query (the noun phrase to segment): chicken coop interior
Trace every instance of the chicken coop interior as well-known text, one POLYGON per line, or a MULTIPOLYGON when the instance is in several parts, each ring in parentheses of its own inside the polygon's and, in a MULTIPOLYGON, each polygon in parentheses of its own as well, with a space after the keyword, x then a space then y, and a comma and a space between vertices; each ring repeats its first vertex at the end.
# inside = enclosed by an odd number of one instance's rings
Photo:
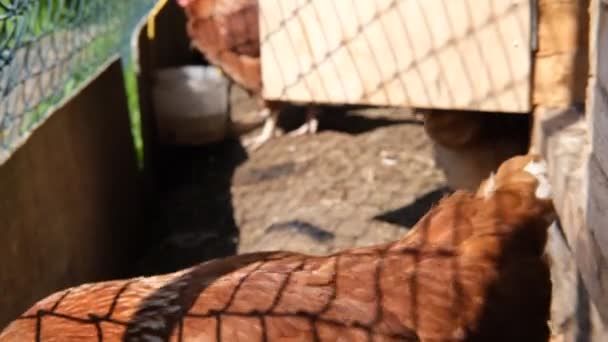
POLYGON ((108 0, 0 0, 0 228, 0 341, 136 340, 461 341, 608 341, 608 135, 608 2, 604 0, 293 0, 108 0))

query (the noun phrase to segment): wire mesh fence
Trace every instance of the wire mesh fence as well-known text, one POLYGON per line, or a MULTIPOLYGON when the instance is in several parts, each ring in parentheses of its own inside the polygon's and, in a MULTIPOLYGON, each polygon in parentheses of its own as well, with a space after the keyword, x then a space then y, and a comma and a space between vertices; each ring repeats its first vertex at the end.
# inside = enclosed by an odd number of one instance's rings
MULTIPOLYGON (((469 7, 472 2, 452 0, 458 11, 443 1, 369 0, 311 0, 291 1, 269 0, 208 0, 220 6, 189 8, 189 32, 194 43, 211 63, 220 66, 227 75, 252 93, 265 92, 270 99, 309 102, 391 104, 413 103, 408 98, 428 99, 426 105, 457 106, 493 103, 500 108, 502 96, 515 97, 511 102, 520 103, 514 88, 528 82, 529 65, 517 68, 509 58, 509 51, 517 50, 518 58, 529 64, 529 51, 526 42, 505 37, 504 26, 518 29, 518 36, 528 38, 525 20, 528 11, 509 6, 481 10, 469 7), (371 6, 371 10, 357 7, 364 3, 371 6), (481 63, 493 59, 497 66, 481 63), (456 17, 465 22, 449 24, 456 17), (441 34, 435 32, 438 26, 446 30, 441 34), (506 73, 497 76, 496 69, 506 73)), ((307 269, 314 258, 296 257, 288 263, 282 258, 262 260, 252 268, 243 267, 217 309, 192 310, 195 301, 203 297, 206 285, 217 286, 215 268, 200 266, 168 281, 163 288, 150 289, 134 314, 126 316, 122 297, 137 281, 121 283, 110 293, 107 310, 96 312, 83 310, 80 316, 64 311, 63 301, 72 300, 69 289, 47 308, 23 316, 19 319, 31 323, 37 340, 41 340, 46 328, 60 321, 73 323, 79 329, 91 328, 99 340, 112 339, 109 334, 115 333, 125 340, 137 340, 140 336, 168 338, 172 334, 180 341, 193 320, 199 328, 207 319, 217 341, 221 340, 231 318, 252 319, 262 341, 268 340, 267 319, 301 319, 312 340, 319 340, 321 328, 343 332, 348 329, 358 330, 364 340, 373 340, 375 332, 386 328, 383 299, 394 286, 382 279, 396 273, 382 268, 392 260, 407 265, 414 275, 388 298, 401 300, 416 328, 425 306, 418 306, 416 292, 419 251, 385 245, 369 249, 370 254, 348 252, 325 258, 324 279, 315 278, 317 289, 324 286, 327 296, 301 297, 277 311, 283 297, 288 298, 299 272, 307 269), (370 267, 352 277, 358 281, 356 288, 370 298, 368 308, 354 324, 330 317, 337 298, 350 295, 339 288, 340 277, 350 269, 365 262, 370 267), (268 266, 281 266, 279 285, 252 310, 232 310, 233 304, 257 272, 268 266), (150 326, 162 326, 162 332, 149 331, 150 326), (149 317, 150 313, 163 321, 158 325, 149 317), (349 267, 341 267, 344 259, 351 259, 349 267)), ((90 13, 84 30, 79 24, 47 35, 43 29, 30 43, 3 42, 12 52, 12 57, 2 61, 3 80, 5 67, 14 63, 11 87, 2 87, 7 110, 3 112, 3 126, 10 135, 2 135, 2 141, 14 142, 44 117, 49 102, 56 103, 116 51, 130 23, 151 4, 113 1, 76 1, 58 0, 63 8, 72 9, 63 20, 68 24, 75 13, 90 13), (57 40, 70 48, 57 48, 57 40), (50 64, 39 56, 52 56, 50 64)), ((428 267, 426 272, 447 275, 442 281, 451 289, 461 286, 458 264, 445 263, 444 272, 436 273, 437 267, 428 267)), ((417 340, 408 329, 386 336, 397 340, 417 340)), ((454 291, 450 312, 461 312, 459 292, 454 291)), ((31 7, 33 13, 54 13, 54 9, 31 7)), ((16 17, 21 2, 13 2, 12 13, 16 17)), ((454 257, 448 253, 433 256, 437 260, 454 257)), ((197 1, 179 0, 183 6, 197 1)), ((394 267, 395 271, 404 272, 405 267, 394 267)), ((219 269, 227 273, 236 269, 219 269)))
POLYGON ((278 98, 313 99, 336 103, 363 102, 373 104, 408 105, 439 108, 519 111, 525 109, 528 92, 530 53, 529 7, 512 1, 489 2, 453 1, 416 1, 390 0, 357 2, 352 0, 326 1, 311 0, 285 3, 278 0, 260 0, 262 18, 259 26, 263 35, 262 56, 268 56, 262 65, 266 95, 278 98), (290 54, 301 58, 293 59, 285 58, 290 54), (276 72, 270 72, 270 65, 275 65, 276 72))
MULTIPOLYGON (((289 338, 307 341, 329 341, 342 339, 354 341, 414 341, 431 340, 464 341, 478 340, 485 341, 549 340, 548 320, 551 284, 547 265, 533 247, 517 253, 505 245, 522 226, 508 223, 505 214, 477 211, 474 219, 488 219, 486 215, 495 215, 496 227, 473 224, 468 216, 474 199, 468 194, 460 193, 451 198, 453 207, 435 207, 413 232, 397 242, 345 251, 322 257, 286 252, 259 252, 212 260, 182 271, 144 280, 140 278, 86 285, 56 293, 18 318, 13 331, 36 341, 75 336, 103 341, 183 341, 194 340, 233 341, 242 336, 251 341, 280 341, 289 338), (449 217, 446 232, 438 230, 436 216, 449 217), (488 244, 488 234, 499 241, 482 253, 476 247, 488 244), (487 250, 497 249, 514 253, 498 253, 504 258, 487 258, 487 250), (497 286, 497 275, 509 280, 512 289, 497 286), (517 317, 509 313, 527 306, 533 309, 517 317), (506 262, 522 266, 530 272, 521 272, 521 267, 500 267, 506 262)), ((490 205, 496 206, 513 194, 503 194, 490 205)))
POLYGON ((285 1, 277 0, 239 0, 228 5, 223 1, 206 1, 216 6, 201 7, 201 1, 184 1, 189 19, 189 32, 196 46, 214 64, 218 65, 236 82, 253 92, 263 92, 265 99, 307 103, 356 104, 384 105, 511 112, 527 112, 530 108, 530 79, 534 9, 530 1, 489 1, 395 0, 365 1, 343 0, 330 1, 318 0, 285 1))
MULTIPOLYGON (((180 0, 180 4, 189 8, 190 34, 194 43, 212 63, 220 66, 232 79, 252 92, 263 92, 267 99, 314 103, 394 105, 499 111, 527 111, 529 105, 531 17, 532 6, 521 1, 484 2, 473 7, 470 0, 448 2, 437 0, 426 1, 400 0, 365 1, 339 0, 335 1, 307 0, 287 2, 272 0, 206 1, 216 5, 202 11, 198 1, 180 0)), ((4 161, 50 113, 53 107, 67 98, 126 42, 132 27, 157 2, 153 0, 122 1, 80 0, 0 0, 0 162, 4 161)))
POLYGON ((44 121, 56 106, 68 99, 81 86, 103 68, 104 64, 109 61, 120 52, 122 47, 128 46, 131 30, 156 2, 152 0, 140 0, 134 1, 110 0, 0 0, 0 164, 9 158, 14 150, 22 144, 36 127, 44 121))

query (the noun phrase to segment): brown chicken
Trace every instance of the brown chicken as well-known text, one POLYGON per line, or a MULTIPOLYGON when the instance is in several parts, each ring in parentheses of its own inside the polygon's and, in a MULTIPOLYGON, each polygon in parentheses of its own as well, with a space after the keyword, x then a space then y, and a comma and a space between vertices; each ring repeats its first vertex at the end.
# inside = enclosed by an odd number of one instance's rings
MULTIPOLYGON (((258 0, 177 0, 179 5, 184 8, 187 18, 187 32, 193 44, 207 59, 210 63, 220 68, 234 82, 248 91, 250 95, 256 96, 262 108, 260 115, 266 120, 261 134, 245 144, 255 148, 259 147, 275 135, 279 111, 286 105, 282 102, 272 101, 266 101, 261 98, 262 85, 260 55, 260 43, 258 19, 258 0)), ((306 123, 289 134, 298 135, 316 132, 318 125, 316 117, 316 107, 309 106, 307 110, 306 123)))
POLYGON ((496 113, 436 110, 424 111, 425 130, 434 142, 434 150, 436 163, 444 172, 449 186, 455 189, 461 189, 474 190, 489 173, 495 171, 502 162, 516 155, 526 153, 529 144, 530 132, 529 115, 496 113))
POLYGON ((137 341, 208 341, 213 340, 236 341, 503 341, 547 341, 549 337, 548 323, 551 288, 548 266, 543 256, 548 227, 554 215, 543 163, 533 156, 518 156, 507 161, 473 193, 461 191, 445 198, 420 220, 411 232, 395 243, 347 250, 326 257, 284 252, 262 252, 217 259, 168 275, 83 285, 56 293, 40 301, 9 325, 0 335, 0 341, 68 341, 72 340, 137 341))

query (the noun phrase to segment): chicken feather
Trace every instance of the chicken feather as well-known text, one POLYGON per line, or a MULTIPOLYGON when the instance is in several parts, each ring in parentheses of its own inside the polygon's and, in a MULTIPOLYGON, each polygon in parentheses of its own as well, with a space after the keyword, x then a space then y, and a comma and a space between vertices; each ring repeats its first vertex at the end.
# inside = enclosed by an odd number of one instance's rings
POLYGON ((84 285, 56 293, 40 301, 7 327, 0 335, 0 341, 65 341, 83 339, 114 341, 166 340, 179 341, 249 341, 253 340, 314 341, 547 341, 549 337, 548 319, 551 290, 548 265, 543 256, 548 227, 555 214, 550 198, 537 198, 537 189, 542 185, 544 169, 534 166, 541 163, 536 156, 518 156, 503 163, 490 182, 486 180, 475 193, 461 191, 444 198, 423 217, 407 235, 392 243, 346 250, 329 256, 315 256, 286 252, 266 252, 247 254, 214 260, 172 274, 84 285))
MULTIPOLYGON (((284 102, 263 100, 261 96, 262 86, 258 8, 258 0, 178 0, 178 4, 184 8, 187 18, 187 31, 195 48, 204 54, 210 63, 220 68, 233 81, 241 86, 253 96, 257 98, 262 109, 259 114, 266 120, 261 135, 245 143, 255 149, 260 147, 276 133, 277 118, 279 111, 285 107, 284 102)), ((300 128, 295 130, 291 135, 297 135, 316 132, 318 125, 316 117, 317 109, 311 106, 307 108, 306 123, 300 128)))
POLYGON ((512 157, 527 152, 530 138, 530 124, 528 115, 484 112, 479 112, 444 110, 433 109, 424 111, 424 129, 434 143, 434 157, 439 168, 443 169, 449 186, 456 189, 474 190, 489 173, 496 170, 503 162, 512 157))

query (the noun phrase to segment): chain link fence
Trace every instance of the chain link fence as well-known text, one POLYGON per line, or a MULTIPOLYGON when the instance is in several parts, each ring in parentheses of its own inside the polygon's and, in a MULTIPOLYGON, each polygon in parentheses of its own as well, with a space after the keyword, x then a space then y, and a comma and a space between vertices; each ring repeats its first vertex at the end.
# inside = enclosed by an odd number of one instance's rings
POLYGON ((52 112, 58 106, 66 101, 99 72, 122 51, 127 53, 132 30, 157 1, 150 0, 0 0, 0 164, 4 162, 52 112))
MULTIPOLYGON (((408 98, 427 99, 425 105, 454 108, 489 103, 488 107, 501 109, 503 95, 518 108, 523 102, 513 88, 529 82, 529 13, 504 1, 500 6, 479 11, 471 7, 471 1, 339 0, 224 0, 215 13, 205 13, 204 6, 186 10, 190 18, 189 32, 194 43, 211 63, 220 67, 230 78, 253 94, 264 92, 272 100, 314 103, 391 105, 417 104, 408 98), (511 54, 515 54, 525 67, 518 69, 524 76, 515 74, 511 54), (519 30, 509 36, 505 29, 519 30)), ((17 39, 2 39, 2 51, 7 50, 10 56, 2 59, 2 121, 1 152, 9 151, 48 115, 49 111, 118 51, 131 27, 154 2, 141 0, 50 0, 46 1, 13 1, 2 7, 13 24, 3 24, 2 33, 9 29, 17 39)), ((166 280, 165 286, 148 292, 135 313, 118 317, 116 308, 123 305, 121 296, 138 281, 115 284, 113 300, 104 312, 85 311, 81 317, 65 311, 61 301, 70 300, 70 290, 58 295, 55 302, 19 318, 33 323, 37 340, 44 334, 45 325, 59 322, 94 328, 100 342, 116 330, 126 340, 136 340, 142 336, 182 339, 187 327, 186 321, 210 319, 217 328, 216 340, 221 340, 223 323, 234 317, 259 319, 260 340, 267 340, 265 319, 286 317, 305 320, 312 340, 319 340, 319 325, 326 324, 337 330, 359 328, 369 341, 382 324, 381 315, 373 316, 382 310, 381 263, 393 255, 392 244, 372 249, 372 254, 343 254, 360 265, 367 256, 378 259, 367 278, 361 280, 361 288, 369 290, 370 310, 358 327, 340 320, 327 319, 327 314, 337 298, 337 280, 344 271, 338 269, 342 255, 332 256, 326 286, 330 295, 318 302, 318 309, 304 300, 301 307, 291 302, 289 314, 275 310, 290 281, 291 274, 303 269, 312 258, 298 257, 274 294, 268 298, 262 310, 229 310, 248 278, 272 260, 262 260, 252 268, 240 270, 242 276, 227 293, 228 300, 217 309, 196 311, 193 305, 204 293, 207 280, 217 279, 209 265, 196 267, 166 280), (151 323, 150 313, 165 322, 160 333, 147 330, 151 323)), ((458 270, 446 270, 446 282, 459 286, 458 270)), ((416 340, 408 331, 388 337, 400 340, 416 340)), ((402 259, 413 251, 400 249, 402 259)), ((418 317, 414 298, 411 315, 418 317)), ((481 8, 495 2, 485 1, 481 8)), ((419 266, 412 262, 411 271, 419 266)), ((191 1, 181 0, 183 6, 191 1)))

